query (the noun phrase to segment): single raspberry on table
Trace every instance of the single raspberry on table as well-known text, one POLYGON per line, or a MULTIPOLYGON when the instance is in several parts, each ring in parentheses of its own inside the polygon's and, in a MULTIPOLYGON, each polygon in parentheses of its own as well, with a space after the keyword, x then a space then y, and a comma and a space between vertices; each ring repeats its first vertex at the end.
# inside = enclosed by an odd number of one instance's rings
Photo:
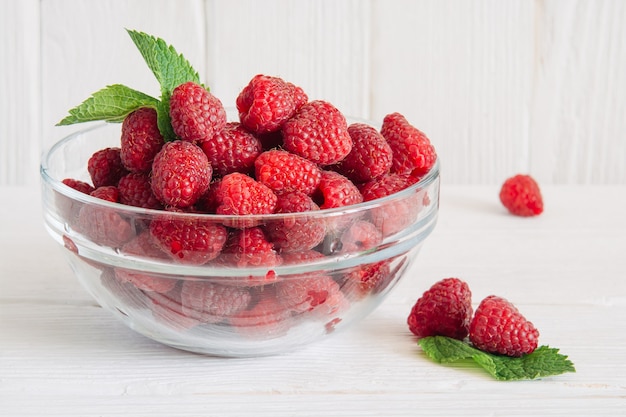
POLYGON ((251 301, 252 297, 248 289, 235 286, 224 285, 212 282, 185 280, 182 285, 181 290, 181 295, 182 313, 186 316, 197 320, 203 323, 217 323, 227 319, 232 316, 247 308, 251 301))
POLYGON ((335 107, 326 101, 316 100, 305 104, 288 120, 284 123, 282 128, 284 147, 287 150, 322 166, 335 164, 345 158, 352 149, 352 140, 348 132, 347 122, 343 114, 335 107))
POLYGON ((427 173, 433 166, 437 158, 435 149, 426 135, 408 122, 406 118, 399 113, 393 113, 386 116, 383 120, 381 131, 382 136, 386 139, 393 152, 393 159, 391 172, 402 174, 412 174, 416 176, 421 176, 427 173))
POLYGON ((225 110, 220 100, 212 94, 202 85, 192 82, 187 82, 178 86, 174 89, 170 98, 170 110, 171 124, 175 134, 182 140, 194 143, 200 143, 211 138, 223 128, 227 122, 227 118, 225 110))
POLYGON ((154 219, 150 224, 150 232, 161 249, 168 254, 174 260, 184 264, 201 265, 217 257, 220 253, 227 239, 228 232, 223 225, 196 217, 184 218, 174 218, 165 214, 161 217, 154 219))
POLYGON ((321 170, 316 164, 296 154, 283 150, 277 149, 273 149, 260 154, 254 163, 255 171, 255 178, 278 194, 288 193, 298 191, 309 195, 313 193, 321 181, 321 170))
POLYGON ((512 303, 504 298, 492 295, 482 300, 476 310, 469 327, 469 340, 479 349, 487 352, 516 357, 531 353, 537 348, 538 344, 539 333, 532 323, 526 319, 512 303))
POLYGON ((127 115, 122 124, 121 139, 121 148, 120 155, 122 163, 127 170, 131 172, 136 172, 147 173, 151 170, 152 162, 154 158, 164 144, 164 140, 159 130, 157 123, 157 115, 156 110, 149 108, 141 108, 127 115))
POLYGON ((67 178, 62 181, 62 183, 76 190, 85 194, 89 194, 96 189, 90 184, 86 182, 79 180, 71 178, 67 178))
POLYGON ((499 196, 501 202, 508 211, 513 214, 519 216, 527 217, 539 215, 543 212, 543 200, 539 186, 535 180, 529 175, 518 174, 507 179, 503 184, 500 191, 499 196))
POLYGON ((268 214, 273 213, 276 205, 277 197, 275 193, 265 185, 246 175, 241 173, 232 173, 225 176, 216 184, 214 192, 217 205, 216 210, 216 214, 233 215, 262 214, 268 214))
POLYGON ((88 169, 94 188, 97 188, 103 186, 116 186, 120 178, 128 173, 128 172, 122 163, 120 154, 121 149, 117 147, 109 147, 95 152, 88 160, 88 169))
POLYGON ((162 205, 152 191, 150 176, 145 173, 131 172, 120 179, 118 184, 119 196, 119 200, 122 204, 150 209, 161 209, 162 205))
POLYGON ((214 175, 223 176, 233 172, 252 173, 254 169, 254 162, 262 151, 262 145, 260 140, 250 132, 245 129, 240 123, 234 122, 226 124, 223 128, 209 139, 201 143, 201 147, 207 156, 212 167, 214 175))
POLYGON ((302 89, 278 77, 259 74, 252 78, 248 85, 241 91, 236 100, 236 106, 238 110, 241 123, 250 130, 259 134, 273 132, 279 130, 285 121, 291 117, 308 99, 306 95, 302 89))
POLYGON ((391 148, 383 136, 372 126, 362 123, 355 123, 348 126, 348 131, 353 143, 352 149, 348 155, 333 168, 356 183, 362 183, 372 180, 388 173, 392 165, 393 153, 391 148))
POLYGON ((438 335, 462 340, 468 335, 470 328, 470 322, 472 318, 471 293, 468 284, 457 278, 446 278, 432 285, 417 301, 412 308, 407 320, 410 331, 420 338, 438 335))
MULTIPOLYGON (((264 228, 276 248, 283 252, 301 251, 311 249, 317 245, 323 240, 326 231, 325 222, 322 218, 301 216, 296 218, 285 216, 273 221, 269 221, 264 228)), ((302 192, 297 191, 289 193, 278 195, 275 213, 289 213, 314 212, 320 210, 318 205, 306 194, 302 192)))
POLYGON ((166 143, 155 157, 152 165, 151 184, 155 196, 166 206, 171 206, 181 208, 192 206, 208 189, 212 176, 212 168, 206 155, 201 148, 189 142, 178 140, 166 143))

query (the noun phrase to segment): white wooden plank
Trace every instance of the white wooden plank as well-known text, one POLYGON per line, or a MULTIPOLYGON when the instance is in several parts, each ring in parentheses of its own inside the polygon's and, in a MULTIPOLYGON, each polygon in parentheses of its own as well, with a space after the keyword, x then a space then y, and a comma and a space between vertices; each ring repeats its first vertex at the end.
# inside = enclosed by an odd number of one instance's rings
POLYGON ((234 106, 236 97, 253 76, 260 73, 281 77, 302 87, 311 99, 323 99, 332 103, 347 115, 362 117, 369 116, 369 2, 354 0, 323 1, 309 0, 268 0, 261 2, 250 0, 223 1, 207 0, 208 61, 206 78, 214 93, 228 106, 234 106))
POLYGON ((77 105, 96 91, 109 84, 120 83, 158 97, 160 88, 125 29, 140 30, 163 39, 184 55, 200 73, 205 69, 205 46, 204 3, 200 0, 173 1, 165 0, 104 0, 96 2, 88 2, 77 0, 49 0, 42 3, 42 87, 44 144, 49 145, 70 132, 84 126, 68 127, 54 127, 56 123, 64 117, 69 109, 77 105))
POLYGON ((531 154, 531 168, 541 180, 559 183, 625 183, 626 175, 626 68, 626 5, 622 0, 592 1, 566 1, 551 0, 537 3, 535 16, 536 42, 535 69, 530 124, 531 154))
POLYGON ((41 109, 39 91, 40 62, 39 57, 39 20, 40 2, 36 0, 3 1, 0 7, 0 75, 0 185, 33 185, 38 181, 37 170, 39 155, 41 109))
POLYGON ((527 169, 528 159, 528 108, 531 79, 528 66, 532 59, 533 10, 532 2, 487 0, 469 2, 452 0, 440 1, 374 0, 372 15, 372 119, 381 120, 388 113, 401 112, 415 125, 429 136, 436 147, 443 162, 443 175, 447 183, 494 183, 502 180, 512 172, 527 169))

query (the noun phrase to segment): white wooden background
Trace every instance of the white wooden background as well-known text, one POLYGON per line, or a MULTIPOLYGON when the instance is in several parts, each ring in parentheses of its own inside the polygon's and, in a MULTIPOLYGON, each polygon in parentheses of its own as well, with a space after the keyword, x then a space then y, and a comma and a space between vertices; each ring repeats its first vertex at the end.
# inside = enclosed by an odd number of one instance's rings
POLYGON ((620 0, 251 0, 0 0, 0 185, 38 185, 38 162, 41 151, 74 129, 53 126, 72 107, 106 84, 121 83, 157 96, 159 88, 123 28, 138 29, 163 38, 184 54, 225 104, 233 107, 236 95, 256 72, 280 76, 303 87, 311 98, 327 99, 347 114, 380 122, 386 113, 399 111, 431 137, 442 159, 444 182, 455 184, 494 184, 517 172, 529 172, 544 184, 626 184, 626 1, 620 0))

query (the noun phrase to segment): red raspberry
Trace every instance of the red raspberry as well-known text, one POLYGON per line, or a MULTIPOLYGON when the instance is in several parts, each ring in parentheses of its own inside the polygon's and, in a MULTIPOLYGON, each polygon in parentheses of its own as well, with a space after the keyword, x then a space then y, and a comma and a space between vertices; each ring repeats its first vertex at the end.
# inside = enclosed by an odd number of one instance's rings
POLYGON ((375 247, 382 242, 382 234, 378 228, 373 224, 367 221, 361 220, 357 220, 344 231, 341 237, 341 253, 350 253, 367 251, 375 247))
POLYGON ((171 258, 181 263, 196 265, 201 265, 217 257, 220 253, 227 239, 227 232, 225 227, 197 217, 175 219, 164 215, 163 217, 153 220, 150 225, 150 232, 161 249, 169 254, 171 258))
POLYGON ((511 213, 518 216, 522 216, 526 217, 540 215, 543 211, 543 201, 540 189, 536 181, 531 176, 518 174, 506 180, 502 186, 499 196, 500 200, 504 206, 511 213))
POLYGON ((468 335, 472 313, 471 298, 471 292, 467 283, 457 278, 446 278, 432 285, 417 301, 413 307, 408 317, 407 322, 410 330, 419 338, 438 335, 445 336, 461 340, 468 335))
POLYGON ((238 173, 234 173, 224 176, 215 189, 217 204, 216 213, 227 215, 266 214, 273 213, 276 205, 277 197, 273 191, 263 184, 244 174, 238 173))
POLYGON ((479 305, 469 327, 469 337, 474 346, 483 351, 516 357, 533 352, 537 348, 539 333, 532 323, 527 320, 512 303, 501 297, 492 295, 485 298, 479 305))
POLYGON ((164 140, 159 130, 157 123, 157 115, 156 110, 149 108, 141 108, 127 115, 122 124, 120 157, 123 164, 126 169, 131 172, 139 172, 146 173, 151 170, 152 162, 155 156, 159 151, 164 143, 164 140))
POLYGON ((92 191, 90 195, 97 198, 116 203, 120 201, 119 198, 120 196, 118 188, 114 186, 101 186, 92 191))
POLYGON ((358 300, 362 299, 368 295, 378 293, 385 289, 394 275, 391 270, 389 260, 360 265, 353 268, 343 276, 342 290, 350 300, 358 300))
POLYGON ((181 290, 182 286, 180 283, 170 291, 164 294, 156 292, 145 292, 146 296, 151 302, 149 306, 155 319, 168 326, 178 331, 190 329, 200 324, 200 321, 183 313, 183 309, 181 297, 181 290))
POLYGON ((121 178, 118 184, 119 196, 120 203, 127 205, 151 209, 162 209, 162 205, 152 191, 150 178, 148 174, 136 172, 132 172, 121 178))
MULTIPOLYGON (((397 201, 390 201, 376 208, 371 211, 371 220, 381 231, 384 236, 389 236, 402 230, 416 219, 424 198, 422 195, 426 191, 419 191, 414 195, 405 199, 397 201)), ((389 173, 377 179, 361 185, 360 190, 363 196, 364 201, 370 201, 391 195, 400 191, 416 183, 419 179, 411 175, 405 174, 401 174, 389 173)))
POLYGON ((215 175, 223 176, 233 172, 252 173, 254 166, 254 161, 262 151, 262 145, 260 140, 244 128, 240 123, 233 122, 225 124, 224 128, 217 133, 211 138, 201 143, 201 147, 207 156, 212 167, 215 175))
POLYGON ((275 149, 261 153, 255 162, 255 176, 257 180, 271 189, 277 194, 288 193, 298 191, 310 195, 317 187, 321 179, 321 171, 316 164, 295 154, 283 150, 275 149))
POLYGON ((327 316, 339 313, 345 309, 349 303, 342 293, 338 284, 329 276, 317 274, 312 274, 308 276, 289 277, 282 281, 276 284, 277 296, 280 302, 286 309, 298 314, 313 312, 315 316, 324 318, 327 316))
POLYGON ((182 313, 187 316, 204 323, 218 323, 234 315, 247 308, 252 298, 250 292, 246 289, 240 287, 223 285, 211 282, 195 281, 187 280, 182 284, 181 293, 182 313))
POLYGON ((319 165, 329 165, 337 163, 347 156, 352 148, 352 140, 348 132, 346 119, 340 111, 328 102, 318 100, 304 104, 295 115, 283 124, 282 128, 284 145, 285 149, 301 156, 319 165))
POLYGON ((348 155, 333 168, 337 171, 356 183, 363 183, 382 176, 388 173, 392 164, 393 154, 391 148, 383 136, 373 127, 363 123, 354 123, 347 128, 353 143, 352 149, 348 155))
POLYGON ((398 113, 393 113, 388 115, 384 118, 381 130, 381 134, 387 141, 393 152, 393 163, 390 171, 401 174, 412 174, 416 176, 421 176, 428 172, 435 163, 437 156, 435 150, 427 136, 409 123, 404 116, 398 113))
POLYGON ((264 286, 256 295, 258 299, 249 309, 243 310, 229 318, 230 325, 236 328, 238 332, 249 337, 259 337, 264 339, 281 336, 288 331, 291 326, 291 312, 283 307, 276 299, 275 291, 272 286, 264 286))
POLYGON ((201 148, 191 143, 180 140, 166 143, 155 157, 152 167, 152 178, 151 183, 154 194, 164 205, 182 208, 192 206, 208 189, 212 175, 212 169, 207 157, 201 148))
MULTIPOLYGON (((78 229, 96 243, 104 246, 119 247, 134 237, 135 232, 132 226, 113 209, 89 204, 85 204, 81 208, 78 215, 78 229)), ((110 198, 110 190, 102 193, 103 197, 110 198)))
MULTIPOLYGON (((288 252, 308 250, 319 244, 323 239, 325 235, 326 229, 324 220, 313 217, 309 218, 303 217, 296 219, 289 217, 283 217, 279 220, 273 221, 266 223, 265 229, 270 239, 281 252, 288 252)), ((278 196, 275 213, 291 213, 313 211, 319 211, 319 207, 315 203, 306 193, 296 192, 284 194, 278 196)))
MULTIPOLYGON (((164 277, 138 270, 123 268, 115 268, 115 275, 118 281, 131 283, 137 288, 144 291, 153 291, 162 293, 166 293, 173 289, 177 281, 170 277, 164 277)), ((124 245, 121 249, 121 254, 151 259, 162 260, 168 259, 168 257, 157 245, 154 241, 149 231, 145 231, 124 245)))
POLYGON ((272 243, 268 241, 262 229, 257 227, 232 231, 220 256, 218 262, 224 265, 239 267, 276 266, 282 262, 272 243))
POLYGON ((95 188, 89 184, 83 181, 78 180, 71 178, 67 178, 62 181, 65 185, 66 185, 76 190, 85 194, 90 194, 95 188))
POLYGON ((363 202, 363 196, 357 187, 346 177, 336 172, 332 171, 324 170, 318 187, 313 196, 314 202, 315 200, 321 209, 333 208, 347 206, 363 202))
POLYGON ((241 122, 246 128, 256 133, 267 133, 279 130, 285 121, 291 117, 308 99, 302 89, 277 77, 273 77, 260 74, 252 78, 248 85, 241 91, 236 100, 236 104, 241 122))
POLYGON ((88 161, 88 170, 94 187, 97 188, 103 186, 116 186, 120 178, 128 173, 121 160, 120 153, 121 152, 120 148, 114 147, 99 150, 93 154, 88 161))
POLYGON ((193 82, 189 82, 179 85, 174 89, 170 98, 170 114, 172 127, 176 135, 182 140, 194 143, 200 143, 209 139, 223 128, 227 121, 226 113, 221 101, 202 86, 193 82))

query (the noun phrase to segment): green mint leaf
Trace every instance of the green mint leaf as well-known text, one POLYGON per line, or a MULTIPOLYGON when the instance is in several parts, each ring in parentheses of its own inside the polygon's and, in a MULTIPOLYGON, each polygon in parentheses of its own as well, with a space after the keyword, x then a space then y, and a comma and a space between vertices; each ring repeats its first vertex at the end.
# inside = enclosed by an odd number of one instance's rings
POLYGON ((519 357, 509 357, 487 353, 473 347, 462 341, 442 336, 433 336, 420 339, 418 343, 429 358, 438 363, 449 363, 465 359, 472 359, 494 377, 499 380, 512 380, 533 379, 541 377, 557 375, 567 372, 576 372, 573 364, 565 355, 559 354, 557 349, 546 346, 540 346, 532 353, 519 357))
POLYGON ((176 136, 173 129, 171 124, 171 120, 169 112, 169 94, 167 98, 163 98, 158 104, 157 108, 157 122, 158 128, 165 141, 172 141, 176 139, 176 136))
POLYGON ((56 126, 68 125, 99 120, 111 122, 121 122, 129 113, 142 107, 148 107, 157 108, 159 101, 153 97, 119 84, 114 84, 96 92, 82 103, 69 111, 69 115, 59 122, 56 126))
POLYGON ((168 46, 165 41, 145 33, 132 30, 127 30, 131 38, 142 55, 145 61, 154 74, 161 87, 162 99, 168 97, 176 86, 189 81, 199 83, 199 76, 197 72, 184 57, 175 50, 172 46, 168 46))

